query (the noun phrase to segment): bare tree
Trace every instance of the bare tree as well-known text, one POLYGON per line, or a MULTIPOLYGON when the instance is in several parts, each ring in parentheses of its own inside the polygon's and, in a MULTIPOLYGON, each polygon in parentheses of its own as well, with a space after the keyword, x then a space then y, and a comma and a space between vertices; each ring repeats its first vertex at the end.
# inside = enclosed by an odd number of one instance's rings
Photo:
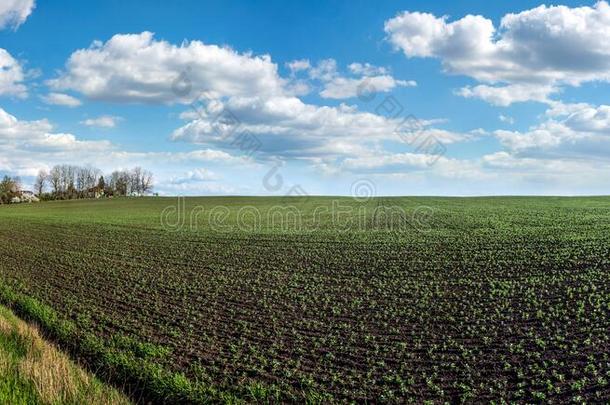
POLYGON ((108 194, 120 196, 135 195, 144 195, 150 193, 153 187, 153 175, 150 171, 137 167, 130 170, 116 170, 104 178, 101 171, 99 169, 89 166, 56 165, 51 170, 49 174, 45 176, 45 180, 50 185, 55 198, 83 198, 89 196, 88 190, 98 187, 108 194))
POLYGON ((130 171, 130 183, 131 193, 138 195, 142 194, 141 186, 142 168, 140 167, 136 167, 130 171))
POLYGON ((142 191, 143 195, 151 192, 153 188, 153 173, 147 170, 143 170, 140 181, 141 182, 140 187, 142 191))
POLYGON ((113 171, 110 177, 110 187, 114 194, 121 196, 124 196, 131 192, 131 183, 130 174, 125 171, 113 171))
POLYGON ((85 196, 85 194, 88 188, 87 180, 89 173, 88 174, 89 170, 88 168, 79 167, 77 168, 76 169, 76 189, 79 195, 79 197, 81 197, 85 196))
POLYGON ((51 185, 53 194, 55 198, 58 198, 61 191, 61 182, 62 184, 61 176, 62 178, 61 170, 60 166, 55 165, 51 170, 49 176, 49 181, 51 185))
POLYGON ((117 185, 119 181, 119 172, 117 171, 113 171, 110 176, 108 186, 111 191, 118 194, 117 191, 117 185))
POLYGON ((39 170, 39 171, 34 184, 35 191, 39 197, 40 196, 41 196, 45 189, 49 176, 47 172, 43 169, 39 170))

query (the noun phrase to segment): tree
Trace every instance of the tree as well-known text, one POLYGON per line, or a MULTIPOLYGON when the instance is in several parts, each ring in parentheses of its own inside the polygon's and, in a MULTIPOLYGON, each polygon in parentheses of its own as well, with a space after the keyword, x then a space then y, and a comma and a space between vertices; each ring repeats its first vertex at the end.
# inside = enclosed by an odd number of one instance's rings
POLYGON ((128 174, 129 178, 129 182, 130 194, 144 195, 152 191, 153 183, 153 177, 151 172, 143 169, 139 166, 132 169, 128 174))
POLYGON ((35 188, 39 195, 43 193, 45 186, 49 186, 51 190, 51 195, 45 197, 49 199, 86 198, 90 195, 89 190, 97 188, 107 195, 125 196, 130 195, 144 195, 153 191, 153 173, 138 166, 130 170, 115 170, 109 175, 103 176, 101 170, 90 166, 56 165, 47 173, 41 170, 36 180, 35 188))
POLYGON ((0 198, 1 202, 7 204, 11 202, 12 198, 18 195, 21 189, 21 181, 19 177, 12 177, 5 175, 0 184, 0 198))
POLYGON ((151 192, 153 188, 153 173, 147 170, 144 170, 142 173, 141 180, 140 178, 141 183, 140 187, 142 191, 143 195, 151 192))
POLYGON ((103 176, 104 175, 100 176, 97 187, 102 191, 104 191, 106 187, 105 181, 103 176))
POLYGON ((130 180, 129 180, 131 192, 137 195, 141 195, 142 193, 141 186, 142 172, 142 168, 140 167, 136 167, 129 172, 130 180))
POLYGON ((75 169, 76 173, 76 190, 80 198, 84 197, 86 192, 88 188, 87 179, 89 174, 88 173, 88 169, 86 168, 79 167, 75 169))
POLYGON ((115 171, 111 173, 110 187, 115 195, 122 196, 128 195, 130 191, 130 184, 131 182, 129 173, 125 171, 115 171))
POLYGON ((47 181, 49 177, 48 173, 45 170, 41 169, 38 173, 34 185, 35 191, 38 196, 42 195, 46 186, 47 181))
POLYGON ((55 198, 59 198, 61 191, 62 178, 60 166, 55 165, 51 170, 49 176, 49 181, 51 185, 52 189, 52 193, 53 193, 55 198))
POLYGON ((147 170, 144 170, 142 180, 142 189, 145 194, 151 192, 153 188, 154 184, 153 179, 153 173, 147 170))

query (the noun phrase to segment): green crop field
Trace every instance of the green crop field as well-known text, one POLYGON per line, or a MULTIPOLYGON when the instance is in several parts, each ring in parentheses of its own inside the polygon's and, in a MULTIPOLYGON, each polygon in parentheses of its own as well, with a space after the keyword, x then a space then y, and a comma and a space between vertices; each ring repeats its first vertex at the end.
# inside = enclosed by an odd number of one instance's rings
POLYGON ((0 297, 23 317, 34 319, 69 352, 85 361, 101 376, 126 385, 133 397, 161 401, 204 402, 209 401, 414 402, 500 402, 610 402, 610 197, 573 198, 375 198, 364 201, 332 197, 276 198, 217 198, 143 198, 54 202, 0 207, 0 297))

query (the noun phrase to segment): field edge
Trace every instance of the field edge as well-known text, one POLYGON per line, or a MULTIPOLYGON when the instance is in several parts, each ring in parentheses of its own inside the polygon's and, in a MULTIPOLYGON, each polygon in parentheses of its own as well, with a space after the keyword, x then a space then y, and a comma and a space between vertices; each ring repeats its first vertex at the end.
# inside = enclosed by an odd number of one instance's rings
POLYGON ((4 403, 95 403, 113 405, 127 405, 133 403, 121 391, 101 381, 92 373, 87 371, 74 361, 56 345, 43 338, 37 325, 23 320, 16 316, 14 312, 6 306, 0 305, 0 351, 2 355, 0 361, 0 401, 4 403))
MULTIPOLYGON (((199 381, 193 381, 181 373, 169 371, 140 354, 146 350, 146 343, 133 342, 131 349, 125 350, 124 346, 117 347, 112 341, 107 342, 92 334, 80 332, 73 321, 62 319, 53 308, 25 294, 13 290, 0 281, 0 303, 15 314, 21 321, 34 323, 45 340, 56 345, 69 359, 82 367, 101 382, 115 388, 136 403, 212 403, 241 404, 249 401, 278 402, 282 396, 279 388, 258 383, 238 387, 237 392, 224 391, 199 381)), ((333 397, 327 394, 304 390, 303 394, 307 404, 318 404, 332 402, 333 397)))

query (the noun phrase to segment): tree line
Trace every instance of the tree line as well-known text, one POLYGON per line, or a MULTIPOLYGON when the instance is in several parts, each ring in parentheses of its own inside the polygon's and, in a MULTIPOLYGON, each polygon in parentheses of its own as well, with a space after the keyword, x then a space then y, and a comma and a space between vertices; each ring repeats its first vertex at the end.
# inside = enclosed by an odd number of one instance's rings
POLYGON ((151 172, 140 167, 136 167, 130 170, 122 170, 113 172, 105 178, 100 170, 90 166, 56 165, 48 172, 41 170, 37 175, 34 185, 36 195, 44 196, 46 189, 53 199, 68 199, 96 197, 100 195, 111 196, 145 195, 151 192, 153 187, 153 176, 151 172))
MULTIPOLYGON (((79 166, 63 164, 54 166, 50 171, 40 170, 35 180, 33 193, 40 199, 45 200, 93 198, 117 196, 141 196, 151 193, 153 188, 153 174, 149 171, 138 167, 128 170, 117 170, 108 175, 104 176, 101 170, 90 166, 79 166)), ((14 198, 23 194, 20 178, 5 176, 0 185, 0 203, 9 203, 14 198)))

